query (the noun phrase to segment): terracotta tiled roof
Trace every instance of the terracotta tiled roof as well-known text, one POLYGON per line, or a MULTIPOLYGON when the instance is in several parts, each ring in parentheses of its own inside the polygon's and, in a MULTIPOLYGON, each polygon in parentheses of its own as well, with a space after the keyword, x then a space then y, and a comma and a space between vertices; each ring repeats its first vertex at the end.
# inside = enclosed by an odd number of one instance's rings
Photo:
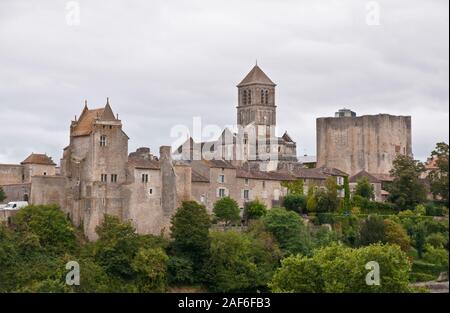
POLYGON ((370 183, 380 183, 381 181, 380 179, 371 174, 364 170, 363 170, 350 177, 349 180, 350 183, 357 183, 361 178, 366 177, 370 183))
POLYGON ((372 173, 372 175, 381 181, 393 181, 394 178, 388 174, 372 173))
POLYGON ((210 180, 206 177, 205 177, 196 171, 192 170, 192 174, 191 181, 194 182, 204 182, 208 183, 209 181, 210 180))
POLYGON ((236 168, 228 161, 222 160, 202 160, 204 164, 211 168, 223 168, 232 169, 236 168))
POLYGON ((104 111, 104 107, 100 109, 96 109, 88 110, 83 111, 83 112, 78 121, 72 132, 72 136, 76 137, 77 136, 84 136, 88 135, 92 132, 93 124, 95 120, 101 117, 104 111))
POLYGON ((237 86, 239 87, 247 85, 256 84, 263 84, 267 85, 276 86, 276 84, 272 82, 268 76, 261 70, 257 64, 253 68, 246 76, 237 86))
POLYGON ((336 168, 322 167, 318 168, 318 170, 319 170, 326 175, 337 176, 348 176, 348 174, 336 168))
POLYGON ((28 156, 25 160, 20 163, 23 164, 32 164, 51 165, 56 165, 51 158, 45 154, 36 154, 32 153, 32 154, 28 156))
POLYGON ((134 158, 129 158, 128 160, 128 164, 135 168, 144 169, 153 169, 157 170, 161 168, 160 167, 159 161, 150 159, 134 158))
POLYGON ((299 178, 308 179, 318 179, 325 180, 327 177, 324 173, 317 168, 297 168, 299 167, 292 169, 292 173, 295 177, 299 178))
POLYGON ((87 108, 87 105, 85 106, 81 115, 79 119, 73 129, 71 134, 73 137, 90 135, 91 131, 92 132, 94 121, 98 119, 101 120, 115 120, 114 114, 108 102, 104 108, 90 109, 87 108))
POLYGON ((272 171, 268 172, 252 170, 242 169, 244 168, 239 168, 236 172, 236 177, 241 178, 242 178, 265 180, 289 181, 295 180, 295 177, 287 173, 278 171, 272 171))

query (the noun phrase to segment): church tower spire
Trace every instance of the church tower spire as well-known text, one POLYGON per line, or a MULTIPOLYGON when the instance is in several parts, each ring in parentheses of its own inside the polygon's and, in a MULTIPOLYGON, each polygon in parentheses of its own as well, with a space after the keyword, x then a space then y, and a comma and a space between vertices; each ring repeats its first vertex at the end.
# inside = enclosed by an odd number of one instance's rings
POLYGON ((276 85, 264 72, 260 67, 256 64, 240 83, 237 85, 238 91, 237 124, 242 126, 246 126, 251 123, 257 125, 272 126, 276 125, 275 89, 276 85))

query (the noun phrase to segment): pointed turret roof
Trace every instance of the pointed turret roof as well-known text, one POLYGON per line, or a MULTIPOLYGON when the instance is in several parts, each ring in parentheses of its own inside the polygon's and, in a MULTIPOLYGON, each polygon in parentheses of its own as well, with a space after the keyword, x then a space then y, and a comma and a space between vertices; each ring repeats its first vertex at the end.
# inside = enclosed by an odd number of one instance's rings
POLYGON ((237 86, 238 87, 255 84, 261 84, 273 86, 277 86, 276 85, 262 70, 258 65, 255 65, 252 69, 246 76, 237 86))
POLYGON ((86 102, 84 108, 77 122, 73 129, 72 134, 73 137, 90 135, 92 131, 93 125, 95 120, 112 121, 116 120, 116 119, 112 110, 109 103, 109 98, 104 108, 90 109, 88 108, 86 102))

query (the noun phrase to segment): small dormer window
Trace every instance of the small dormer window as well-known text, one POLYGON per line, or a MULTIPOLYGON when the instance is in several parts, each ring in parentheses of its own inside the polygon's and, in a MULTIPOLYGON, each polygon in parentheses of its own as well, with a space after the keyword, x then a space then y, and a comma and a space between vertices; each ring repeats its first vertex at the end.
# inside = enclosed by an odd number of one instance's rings
POLYGON ((101 147, 105 147, 107 144, 107 139, 106 135, 101 135, 100 138, 100 145, 101 147))

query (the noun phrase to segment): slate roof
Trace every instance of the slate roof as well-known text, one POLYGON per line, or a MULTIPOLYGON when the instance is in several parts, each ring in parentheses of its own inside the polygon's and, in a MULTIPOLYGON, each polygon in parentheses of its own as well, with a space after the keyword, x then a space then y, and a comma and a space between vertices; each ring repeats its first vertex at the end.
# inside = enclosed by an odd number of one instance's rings
POLYGON ((363 170, 350 177, 349 180, 350 183, 357 183, 361 178, 366 177, 370 183, 380 183, 381 181, 380 179, 364 170, 363 170))
POLYGON ((194 182, 203 182, 208 183, 209 181, 209 179, 201 174, 194 170, 192 170, 192 174, 191 181, 194 182))
POLYGON ((241 178, 253 179, 266 180, 288 181, 296 180, 295 179, 295 177, 287 173, 278 171, 271 171, 267 172, 254 170, 249 170, 241 168, 238 168, 236 172, 236 177, 241 178))

